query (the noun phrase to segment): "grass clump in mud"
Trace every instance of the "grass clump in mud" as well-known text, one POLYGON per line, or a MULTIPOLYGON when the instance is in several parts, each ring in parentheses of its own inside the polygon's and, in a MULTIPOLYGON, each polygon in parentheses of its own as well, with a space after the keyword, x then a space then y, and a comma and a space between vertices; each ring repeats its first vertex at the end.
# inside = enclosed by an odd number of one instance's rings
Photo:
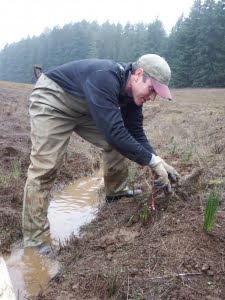
POLYGON ((189 163, 193 157, 193 146, 191 143, 189 146, 188 144, 185 150, 183 155, 182 160, 184 163, 189 163))
POLYGON ((176 153, 177 155, 177 143, 174 136, 172 136, 170 140, 169 149, 170 147, 170 153, 173 157, 176 153))
MULTIPOLYGON (((136 184, 138 180, 138 175, 137 168, 133 166, 129 169, 128 179, 129 185, 131 189, 133 192, 134 194, 134 190, 136 189, 136 184)), ((135 196, 132 197, 135 198, 135 196)))
POLYGON ((110 297, 114 296, 119 289, 119 272, 115 269, 113 270, 111 270, 106 276, 105 274, 106 281, 107 279, 108 286, 107 291, 108 297, 110 297))
POLYGON ((8 176, 5 174, 4 173, 2 169, 0 169, 0 186, 4 187, 8 187, 9 183, 9 176, 8 176))
POLYGON ((10 173, 0 168, 0 186, 4 187, 2 188, 7 188, 11 186, 16 182, 21 179, 22 175, 22 173, 21 162, 18 160, 16 160, 12 162, 11 167, 10 173))
POLYGON ((13 166, 10 173, 5 171, 4 169, 0 169, 0 188, 2 192, 0 196, 0 202, 3 203, 3 202, 9 205, 13 203, 18 205, 21 206, 22 204, 23 193, 24 181, 22 177, 21 167, 19 167, 20 165, 15 164, 17 165, 11 165, 13 166))
POLYGON ((211 232, 211 231, 213 227, 216 215, 216 214, 219 204, 221 198, 221 194, 217 192, 213 191, 211 191, 206 204, 204 219, 204 226, 203 226, 206 231, 207 232, 211 232))
POLYGON ((17 180, 21 177, 22 172, 21 167, 21 162, 17 160, 15 161, 13 161, 12 164, 12 173, 13 177, 17 180))
POLYGON ((147 203, 144 203, 143 207, 140 214, 140 219, 143 225, 145 225, 149 219, 150 215, 149 209, 147 203))

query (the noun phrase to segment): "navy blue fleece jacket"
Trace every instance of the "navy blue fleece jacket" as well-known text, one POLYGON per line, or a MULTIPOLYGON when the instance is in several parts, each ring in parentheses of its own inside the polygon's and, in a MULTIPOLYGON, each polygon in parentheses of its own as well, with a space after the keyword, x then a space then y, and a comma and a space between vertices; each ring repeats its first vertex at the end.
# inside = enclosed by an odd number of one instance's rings
POLYGON ((98 129, 104 136, 107 142, 118 150, 122 154, 131 160, 141 165, 148 165, 152 157, 152 153, 157 154, 149 142, 143 130, 143 117, 142 106, 137 106, 132 99, 125 92, 125 86, 131 74, 131 64, 119 64, 111 60, 95 59, 85 59, 83 60, 73 61, 52 69, 44 74, 50 78, 63 88, 65 92, 84 99, 88 104, 91 115, 98 129))

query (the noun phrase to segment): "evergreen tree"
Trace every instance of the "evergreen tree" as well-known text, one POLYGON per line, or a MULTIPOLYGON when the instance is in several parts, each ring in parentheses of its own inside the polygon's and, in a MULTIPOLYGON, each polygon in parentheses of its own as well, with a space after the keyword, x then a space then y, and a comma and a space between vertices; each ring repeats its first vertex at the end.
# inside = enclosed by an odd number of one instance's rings
POLYGON ((214 79, 214 86, 217 87, 224 87, 225 85, 225 74, 224 70, 225 54, 225 6, 225 0, 221 0, 217 3, 215 12, 216 16, 217 24, 217 34, 216 32, 217 37, 216 44, 216 48, 214 60, 214 67, 216 71, 214 79))
POLYGON ((100 25, 96 22, 90 23, 84 20, 80 22, 67 24, 61 28, 55 26, 53 30, 47 29, 38 37, 23 39, 19 42, 8 45, 0 52, 0 80, 27 82, 34 82, 33 72, 32 68, 34 64, 40 64, 45 71, 55 66, 74 60, 92 57, 101 58, 107 58, 124 62, 132 62, 145 53, 156 53, 166 58, 171 66, 172 72, 171 84, 175 87, 225 87, 225 79, 224 65, 225 57, 225 0, 205 0, 203 4, 200 0, 195 0, 188 17, 181 16, 168 37, 161 21, 157 19, 148 24, 140 23, 135 24, 127 23, 124 27, 120 23, 111 25, 108 21, 100 25))
POLYGON ((145 46, 145 52, 148 53, 154 53, 162 56, 166 56, 166 50, 168 41, 167 37, 166 32, 162 23, 160 20, 156 19, 154 22, 149 24, 147 28, 147 38, 145 46))
POLYGON ((170 65, 172 73, 171 81, 171 85, 177 87, 186 87, 191 85, 191 81, 190 66, 191 57, 189 53, 189 47, 186 42, 188 38, 188 20, 184 20, 183 14, 177 22, 175 26, 172 30, 169 39, 167 53, 168 57, 168 61, 170 65))

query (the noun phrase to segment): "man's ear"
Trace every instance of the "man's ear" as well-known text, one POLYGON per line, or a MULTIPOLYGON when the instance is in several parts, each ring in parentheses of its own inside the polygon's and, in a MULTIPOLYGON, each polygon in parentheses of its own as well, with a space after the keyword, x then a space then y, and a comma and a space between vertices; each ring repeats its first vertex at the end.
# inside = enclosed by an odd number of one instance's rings
POLYGON ((143 68, 139 68, 135 71, 135 75, 138 77, 141 77, 142 76, 144 71, 143 68))

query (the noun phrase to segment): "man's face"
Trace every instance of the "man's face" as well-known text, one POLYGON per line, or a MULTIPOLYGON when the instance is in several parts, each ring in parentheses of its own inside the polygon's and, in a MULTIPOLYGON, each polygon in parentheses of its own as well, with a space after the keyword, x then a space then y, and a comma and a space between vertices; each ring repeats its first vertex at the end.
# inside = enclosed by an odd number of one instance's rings
POLYGON ((132 86, 132 96, 134 100, 135 104, 139 106, 143 104, 147 101, 154 101, 156 97, 157 94, 153 87, 151 82, 151 78, 147 78, 144 82, 143 79, 143 69, 139 69, 135 72, 134 76, 134 80, 132 86))

